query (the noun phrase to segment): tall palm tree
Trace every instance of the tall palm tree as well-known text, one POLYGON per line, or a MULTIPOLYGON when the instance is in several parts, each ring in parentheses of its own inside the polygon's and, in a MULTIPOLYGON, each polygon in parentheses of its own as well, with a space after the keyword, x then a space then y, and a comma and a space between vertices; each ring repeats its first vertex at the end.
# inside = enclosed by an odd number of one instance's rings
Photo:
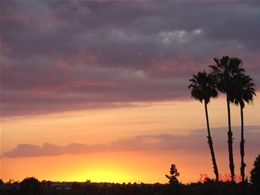
POLYGON ((228 133, 227 131, 228 139, 228 144, 229 160, 229 164, 231 175, 232 182, 234 182, 234 173, 235 165, 234 167, 233 148, 233 134, 231 128, 231 119, 230 108, 230 104, 234 99, 234 95, 235 91, 234 88, 236 81, 237 80, 233 77, 238 74, 242 74, 246 71, 242 68, 241 67, 242 62, 243 61, 238 58, 232 57, 231 59, 229 56, 225 56, 220 59, 214 58, 216 65, 212 65, 208 66, 211 67, 213 71, 213 72, 217 77, 218 78, 217 89, 221 92, 226 94, 226 98, 228 117, 228 133))
POLYGON ((218 173, 218 169, 217 165, 214 151, 212 138, 211 136, 209 122, 208 111, 207 106, 210 101, 210 98, 215 98, 219 95, 216 89, 216 78, 213 74, 209 74, 204 71, 202 72, 198 72, 198 74, 197 75, 193 75, 193 78, 189 80, 192 83, 187 87, 192 90, 191 91, 191 96, 202 103, 204 100, 205 113, 206 117, 207 131, 208 135, 207 137, 213 164, 213 170, 215 174, 216 178, 217 183, 219 174, 218 173))
POLYGON ((234 98, 233 103, 240 106, 241 124, 241 135, 240 146, 241 164, 240 171, 242 178, 242 182, 245 182, 245 169, 246 165, 244 161, 244 154, 245 156, 244 150, 244 146, 245 142, 244 137, 244 123, 243 110, 245 106, 245 102, 248 103, 248 104, 253 102, 254 95, 255 96, 256 96, 255 91, 255 85, 252 78, 250 76, 242 74, 237 74, 239 75, 235 75, 236 83, 234 98))

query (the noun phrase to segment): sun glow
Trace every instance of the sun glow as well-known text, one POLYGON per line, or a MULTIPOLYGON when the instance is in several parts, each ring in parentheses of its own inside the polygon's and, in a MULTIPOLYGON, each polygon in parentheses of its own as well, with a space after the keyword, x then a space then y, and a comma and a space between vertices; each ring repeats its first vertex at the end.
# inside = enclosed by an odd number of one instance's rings
POLYGON ((108 182, 121 183, 133 180, 130 175, 119 170, 112 169, 108 169, 104 168, 105 169, 100 169, 92 170, 89 172, 88 173, 88 177, 92 179, 90 180, 93 182, 108 182))
MULTIPOLYGON (((166 133, 183 135, 188 134, 190 130, 202 129, 205 128, 205 115, 203 105, 196 101, 191 100, 184 102, 172 102, 154 103, 149 106, 113 109, 109 110, 81 111, 70 113, 57 114, 24 118, 18 120, 8 119, 1 121, 1 147, 2 152, 10 151, 14 149, 17 144, 25 143, 40 146, 46 142, 59 146, 65 146, 74 142, 79 143, 83 143, 88 145, 101 143, 108 144, 114 141, 125 140, 142 135, 155 135, 166 133)), ((24 177, 35 176, 40 180, 67 181, 83 181, 90 180, 93 182, 111 182, 118 183, 139 182, 152 183, 159 182, 163 183, 167 181, 164 174, 168 173, 170 165, 175 162, 181 174, 180 179, 183 183, 198 181, 200 174, 208 174, 211 178, 213 175, 208 151, 200 155, 194 153, 173 151, 136 151, 106 152, 98 150, 92 153, 72 155, 29 157, 10 158, 3 156, 0 160, 0 175, 4 181, 12 179, 21 181, 24 177), (194 170, 194 163, 199 167, 194 170)), ((227 126, 225 97, 221 96, 209 104, 210 124, 212 128, 227 126)), ((254 105, 246 106, 244 111, 245 125, 259 126, 260 95, 257 91, 257 96, 254 101, 254 105)), ((227 154, 219 154, 220 150, 216 150, 219 156, 218 160, 222 175, 229 173, 227 162, 227 154)), ((232 126, 240 126, 240 117, 239 107, 231 105, 232 117, 232 126)), ((246 156, 248 164, 247 171, 249 172, 255 156, 248 153, 246 156)), ((155 143, 159 140, 150 138, 143 141, 146 143, 155 143)), ((199 141, 206 143, 204 135, 199 141)), ((258 132, 257 128, 251 131, 258 132)))

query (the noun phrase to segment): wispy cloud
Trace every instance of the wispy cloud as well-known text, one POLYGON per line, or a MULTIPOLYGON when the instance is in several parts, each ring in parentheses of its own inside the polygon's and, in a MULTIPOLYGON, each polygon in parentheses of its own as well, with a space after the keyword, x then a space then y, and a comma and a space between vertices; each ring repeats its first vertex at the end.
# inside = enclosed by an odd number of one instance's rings
MULTIPOLYGON (((64 146, 58 146, 54 144, 45 143, 41 146, 29 144, 18 144, 16 148, 11 151, 4 152, 2 156, 10 158, 27 157, 50 156, 55 156, 67 154, 77 155, 78 154, 86 154, 96 152, 112 152, 135 151, 175 151, 179 150, 185 152, 208 153, 208 148, 206 136, 206 130, 198 130, 192 131, 189 135, 185 136, 169 134, 151 135, 142 135, 134 137, 128 139, 124 139, 113 142, 106 144, 98 144, 90 145, 86 144, 72 143, 68 145, 64 146)), ((260 126, 249 126, 245 128, 246 143, 251 143, 246 145, 247 154, 253 153, 257 155, 260 144, 258 139, 260 135, 260 126)), ((221 153, 226 152, 226 146, 227 148, 226 139, 226 128, 222 127, 212 129, 213 139, 216 153, 221 153)), ((235 152, 238 152, 239 140, 240 140, 239 135, 240 130, 239 127, 234 127, 233 129, 235 140, 234 144, 235 152)))

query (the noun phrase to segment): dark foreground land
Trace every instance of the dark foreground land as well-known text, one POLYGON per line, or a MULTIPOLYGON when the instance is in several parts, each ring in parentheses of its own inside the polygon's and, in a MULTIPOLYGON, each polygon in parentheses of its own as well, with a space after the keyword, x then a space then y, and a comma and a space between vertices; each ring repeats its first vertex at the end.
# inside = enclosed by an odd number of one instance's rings
MULTIPOLYGON (((229 182, 221 182, 218 184, 212 181, 201 183, 193 183, 185 185, 183 184, 158 184, 160 183, 152 184, 132 184, 94 183, 86 182, 82 183, 74 182, 43 182, 26 185, 22 185, 18 182, 10 184, 5 184, 0 186, 0 194, 3 195, 42 195, 220 195, 218 194, 227 195, 242 195, 241 184, 237 184, 233 185, 229 182)), ((255 195, 252 190, 252 186, 248 183, 246 191, 246 195, 255 195)))

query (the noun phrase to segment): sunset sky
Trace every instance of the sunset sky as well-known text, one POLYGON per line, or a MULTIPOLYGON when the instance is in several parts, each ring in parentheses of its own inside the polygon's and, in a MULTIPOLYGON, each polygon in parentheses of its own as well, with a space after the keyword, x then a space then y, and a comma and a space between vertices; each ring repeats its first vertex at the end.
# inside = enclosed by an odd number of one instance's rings
MULTIPOLYGON (((1 56, 1 115, 0 178, 6 182, 10 179, 21 181, 26 177, 34 176, 40 180, 67 181, 121 182, 168 183, 166 176, 169 172, 171 164, 175 163, 180 174, 179 180, 183 183, 198 182, 202 173, 214 178, 211 159, 206 137, 206 124, 203 104, 191 98, 188 88, 190 78, 199 71, 209 70, 208 65, 214 64, 214 57, 220 58, 225 55, 242 59, 245 70, 255 81, 257 94, 252 105, 246 105, 244 112, 245 128, 245 149, 246 173, 248 177, 256 156, 260 154, 260 39, 260 3, 256 1, 147 1, 143 0, 117 1, 102 0, 94 1, 61 0, 47 1, 14 1, 0 0, 1 26, 0 36, 1 56)), ((211 128, 216 157, 220 175, 229 174, 227 139, 227 116, 225 96, 220 93, 218 98, 211 101, 208 107, 211 128)), ((240 175, 240 156, 239 152, 240 130, 240 115, 238 106, 232 105, 231 110, 234 141, 235 174, 240 175)))

